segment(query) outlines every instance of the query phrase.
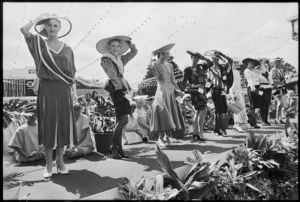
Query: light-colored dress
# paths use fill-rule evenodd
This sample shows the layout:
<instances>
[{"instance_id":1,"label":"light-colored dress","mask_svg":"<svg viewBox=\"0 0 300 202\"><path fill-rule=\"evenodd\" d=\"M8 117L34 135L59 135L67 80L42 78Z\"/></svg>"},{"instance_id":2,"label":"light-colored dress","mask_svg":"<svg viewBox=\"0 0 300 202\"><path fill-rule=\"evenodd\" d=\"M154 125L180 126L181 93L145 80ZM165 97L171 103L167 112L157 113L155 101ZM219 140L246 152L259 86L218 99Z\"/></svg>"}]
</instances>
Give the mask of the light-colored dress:
<instances>
[{"instance_id":1,"label":"light-colored dress","mask_svg":"<svg viewBox=\"0 0 300 202\"><path fill-rule=\"evenodd\" d=\"M242 94L241 81L241 77L238 71L234 69L233 70L233 84L231 88L229 89L229 93L232 98L233 98L235 94L237 96L237 100L244 106L244 109L238 114L234 114L234 122L237 122L242 124L247 123L248 118L247 115L245 107L244 98Z\"/></svg>"},{"instance_id":2,"label":"light-colored dress","mask_svg":"<svg viewBox=\"0 0 300 202\"><path fill-rule=\"evenodd\" d=\"M179 130L185 127L184 124L184 120L179 105L176 100L175 93L175 85L176 81L174 77L174 71L172 65L168 63L161 64L159 63L154 63L150 68L153 72L157 80L158 86L157 84L157 89L154 100L152 106L152 114L150 124L150 130L154 132L164 132L174 130Z\"/></svg>"}]
</instances>

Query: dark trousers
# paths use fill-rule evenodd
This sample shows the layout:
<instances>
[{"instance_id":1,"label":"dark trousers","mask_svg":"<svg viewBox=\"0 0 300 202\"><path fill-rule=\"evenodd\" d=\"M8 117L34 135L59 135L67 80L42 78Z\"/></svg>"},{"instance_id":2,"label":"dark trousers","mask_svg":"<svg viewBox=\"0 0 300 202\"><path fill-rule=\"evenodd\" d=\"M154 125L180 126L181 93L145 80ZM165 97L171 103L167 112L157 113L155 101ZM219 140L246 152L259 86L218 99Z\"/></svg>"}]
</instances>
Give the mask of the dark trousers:
<instances>
[{"instance_id":1,"label":"dark trousers","mask_svg":"<svg viewBox=\"0 0 300 202\"><path fill-rule=\"evenodd\" d=\"M262 119L262 121L266 123L268 122L268 118L269 108L271 103L272 89L270 88L266 89L261 89L259 90L263 91L261 107L260 112Z\"/></svg>"},{"instance_id":2,"label":"dark trousers","mask_svg":"<svg viewBox=\"0 0 300 202\"><path fill-rule=\"evenodd\" d=\"M214 132L222 130L224 131L225 129L222 122L222 113L226 113L227 109L227 105L225 96L222 96L222 90L220 89L212 89L212 99L214 103L215 107L215 127Z\"/></svg>"}]
</instances>

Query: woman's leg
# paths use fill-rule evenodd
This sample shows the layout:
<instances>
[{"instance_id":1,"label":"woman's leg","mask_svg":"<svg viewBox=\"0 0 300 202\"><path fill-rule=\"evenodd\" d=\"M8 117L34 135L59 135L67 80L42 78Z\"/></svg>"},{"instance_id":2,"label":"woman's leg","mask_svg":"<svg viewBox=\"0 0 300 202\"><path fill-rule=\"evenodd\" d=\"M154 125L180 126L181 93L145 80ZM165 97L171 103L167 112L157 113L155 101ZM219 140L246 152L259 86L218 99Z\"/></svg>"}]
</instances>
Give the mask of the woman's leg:
<instances>
[{"instance_id":1,"label":"woman's leg","mask_svg":"<svg viewBox=\"0 0 300 202\"><path fill-rule=\"evenodd\" d=\"M196 135L199 131L199 127L200 117L200 110L196 110L195 116L194 121L195 119L194 126L194 132Z\"/></svg>"},{"instance_id":2,"label":"woman's leg","mask_svg":"<svg viewBox=\"0 0 300 202\"><path fill-rule=\"evenodd\" d=\"M62 171L66 170L65 165L63 160L63 156L64 146L59 146L61 147L56 147L56 159L57 167L58 167L60 171Z\"/></svg>"},{"instance_id":3,"label":"woman's leg","mask_svg":"<svg viewBox=\"0 0 300 202\"><path fill-rule=\"evenodd\" d=\"M281 116L282 106L281 99L281 95L278 95L276 98L277 105L276 106L276 120L277 122L281 120Z\"/></svg>"},{"instance_id":4,"label":"woman's leg","mask_svg":"<svg viewBox=\"0 0 300 202\"><path fill-rule=\"evenodd\" d=\"M207 110L206 108L202 110L200 110L199 117L199 133L200 137L204 137L203 130L204 123L206 112L207 114Z\"/></svg>"},{"instance_id":5,"label":"woman's leg","mask_svg":"<svg viewBox=\"0 0 300 202\"><path fill-rule=\"evenodd\" d=\"M128 117L127 115L123 115L119 117L118 117L116 121L116 125L114 134L113 139L112 145L111 147L112 149L116 149L119 145L121 141L122 135L122 133L123 129L128 122Z\"/></svg>"},{"instance_id":6,"label":"woman's leg","mask_svg":"<svg viewBox=\"0 0 300 202\"><path fill-rule=\"evenodd\" d=\"M46 158L46 168L48 173L52 173L53 162L52 157L53 152L53 148L52 147L50 148L45 148Z\"/></svg>"}]
</instances>

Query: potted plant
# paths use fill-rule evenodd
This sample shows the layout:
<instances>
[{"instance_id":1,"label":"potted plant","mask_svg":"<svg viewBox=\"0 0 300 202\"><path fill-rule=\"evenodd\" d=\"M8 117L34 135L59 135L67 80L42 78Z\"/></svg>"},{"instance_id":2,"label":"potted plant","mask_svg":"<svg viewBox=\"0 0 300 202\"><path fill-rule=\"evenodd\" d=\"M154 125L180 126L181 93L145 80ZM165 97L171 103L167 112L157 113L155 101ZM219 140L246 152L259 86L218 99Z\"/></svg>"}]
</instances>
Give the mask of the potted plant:
<instances>
[{"instance_id":1,"label":"potted plant","mask_svg":"<svg viewBox=\"0 0 300 202\"><path fill-rule=\"evenodd\" d=\"M95 110L91 112L91 118L90 125L94 136L96 148L97 151L101 153L107 153L109 152L109 148L112 143L114 130L116 121L116 118L114 117L115 111L113 104L108 100L99 95L97 95L93 100L95 101L96 105L94 109Z\"/></svg>"}]
</instances>

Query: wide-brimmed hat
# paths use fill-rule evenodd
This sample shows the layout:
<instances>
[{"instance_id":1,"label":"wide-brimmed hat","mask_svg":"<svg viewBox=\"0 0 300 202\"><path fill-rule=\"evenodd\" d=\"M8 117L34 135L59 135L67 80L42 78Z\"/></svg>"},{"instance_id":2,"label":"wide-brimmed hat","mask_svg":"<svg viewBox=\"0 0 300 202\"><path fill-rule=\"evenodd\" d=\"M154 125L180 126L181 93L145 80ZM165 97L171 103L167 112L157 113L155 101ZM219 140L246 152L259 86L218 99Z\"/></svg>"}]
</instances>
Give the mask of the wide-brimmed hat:
<instances>
[{"instance_id":1,"label":"wide-brimmed hat","mask_svg":"<svg viewBox=\"0 0 300 202\"><path fill-rule=\"evenodd\" d=\"M37 113L37 108L36 104L26 104L28 105L24 105L22 108L22 115L29 116L33 115L33 114Z\"/></svg>"},{"instance_id":2,"label":"wide-brimmed hat","mask_svg":"<svg viewBox=\"0 0 300 202\"><path fill-rule=\"evenodd\" d=\"M45 24L48 20L52 19L56 19L60 21L61 26L61 30L59 31L60 35L57 37L59 38L63 37L70 33L70 32L72 28L72 23L65 17L57 16L56 14L52 14L41 20L36 23L34 29L35 27L35 31L40 35L46 37L48 37L48 34L45 28Z\"/></svg>"},{"instance_id":3,"label":"wide-brimmed hat","mask_svg":"<svg viewBox=\"0 0 300 202\"><path fill-rule=\"evenodd\" d=\"M134 97L133 96L132 100L144 100L149 97L147 96L149 95L139 95Z\"/></svg>"},{"instance_id":4,"label":"wide-brimmed hat","mask_svg":"<svg viewBox=\"0 0 300 202\"><path fill-rule=\"evenodd\" d=\"M282 61L283 59L284 58L277 57L272 60L273 62L278 61Z\"/></svg>"},{"instance_id":5,"label":"wide-brimmed hat","mask_svg":"<svg viewBox=\"0 0 300 202\"><path fill-rule=\"evenodd\" d=\"M96 48L101 54L108 53L109 53L108 44L108 42L112 40L112 39L116 39L121 41L122 42L121 47L119 54L121 55L126 52L129 48L129 46L127 42L125 41L130 41L131 39L130 37L126 36L118 35L120 36L116 36L105 38L97 42L96 47Z\"/></svg>"},{"instance_id":6,"label":"wide-brimmed hat","mask_svg":"<svg viewBox=\"0 0 300 202\"><path fill-rule=\"evenodd\" d=\"M201 58L201 54L200 53L187 50L186 52L190 55L192 56L196 56L200 58Z\"/></svg>"},{"instance_id":7,"label":"wide-brimmed hat","mask_svg":"<svg viewBox=\"0 0 300 202\"><path fill-rule=\"evenodd\" d=\"M242 60L243 64L247 64L246 65L250 62L253 62L254 63L254 67L256 67L260 65L260 62L258 60L250 58L246 58Z\"/></svg>"},{"instance_id":8,"label":"wide-brimmed hat","mask_svg":"<svg viewBox=\"0 0 300 202\"><path fill-rule=\"evenodd\" d=\"M158 55L156 54L163 52L167 52L171 50L171 47L172 49L175 45L175 43L170 43L172 44L168 44L154 51L153 52L154 55Z\"/></svg>"},{"instance_id":9,"label":"wide-brimmed hat","mask_svg":"<svg viewBox=\"0 0 300 202\"><path fill-rule=\"evenodd\" d=\"M204 52L204 56L207 56L221 60L223 59L215 54L218 54L216 53L220 54L221 52L217 50L211 50Z\"/></svg>"}]
</instances>

